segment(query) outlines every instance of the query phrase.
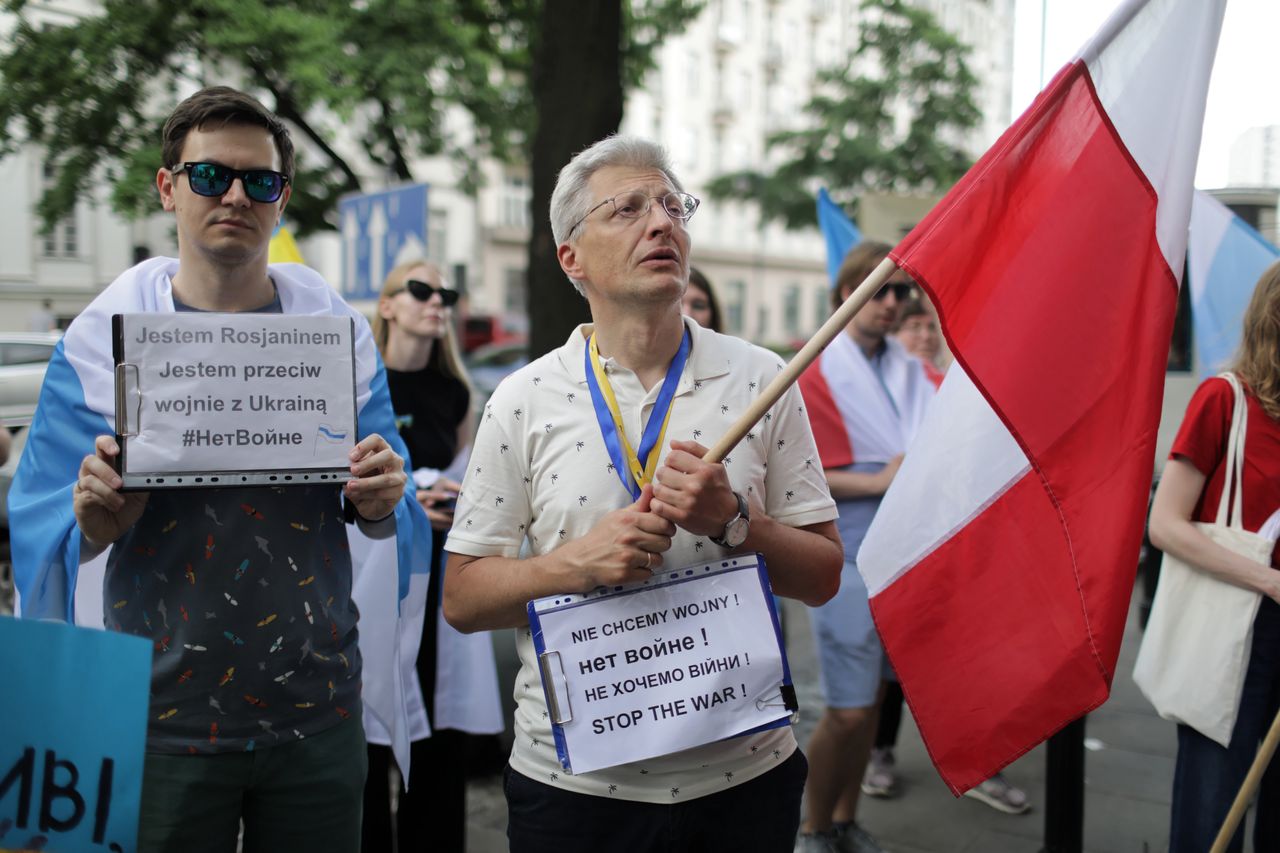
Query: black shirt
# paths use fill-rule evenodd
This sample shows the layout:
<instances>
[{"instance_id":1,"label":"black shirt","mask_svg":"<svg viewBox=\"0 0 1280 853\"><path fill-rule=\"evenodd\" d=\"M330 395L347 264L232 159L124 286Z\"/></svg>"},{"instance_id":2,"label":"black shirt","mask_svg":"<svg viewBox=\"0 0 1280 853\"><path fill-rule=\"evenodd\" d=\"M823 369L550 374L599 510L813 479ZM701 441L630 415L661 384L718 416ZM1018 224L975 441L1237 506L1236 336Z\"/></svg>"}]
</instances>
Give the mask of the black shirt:
<instances>
[{"instance_id":1,"label":"black shirt","mask_svg":"<svg viewBox=\"0 0 1280 853\"><path fill-rule=\"evenodd\" d=\"M465 419L469 404L469 392L464 382L429 367L408 373L387 368L389 390L399 432L407 447L409 468L431 468L443 470L451 464L458 450L458 427Z\"/></svg>"}]
</instances>

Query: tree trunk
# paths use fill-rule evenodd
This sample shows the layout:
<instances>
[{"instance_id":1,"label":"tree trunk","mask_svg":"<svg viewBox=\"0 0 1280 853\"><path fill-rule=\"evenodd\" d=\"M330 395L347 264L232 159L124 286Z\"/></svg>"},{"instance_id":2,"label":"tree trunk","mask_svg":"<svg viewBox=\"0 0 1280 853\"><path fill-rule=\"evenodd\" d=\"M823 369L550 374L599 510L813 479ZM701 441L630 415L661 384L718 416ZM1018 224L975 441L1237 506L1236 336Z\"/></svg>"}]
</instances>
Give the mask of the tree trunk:
<instances>
[{"instance_id":1,"label":"tree trunk","mask_svg":"<svg viewBox=\"0 0 1280 853\"><path fill-rule=\"evenodd\" d=\"M578 152L618 129L624 111L620 45L623 33L622 0L583 3L572 0L545 0L541 14L540 39L533 58L532 87L537 124L532 147L532 226L527 273L530 326L530 357L535 358L562 344L575 326L590 319L587 302L579 296L560 268L549 220L549 202L559 170Z\"/></svg>"}]
</instances>

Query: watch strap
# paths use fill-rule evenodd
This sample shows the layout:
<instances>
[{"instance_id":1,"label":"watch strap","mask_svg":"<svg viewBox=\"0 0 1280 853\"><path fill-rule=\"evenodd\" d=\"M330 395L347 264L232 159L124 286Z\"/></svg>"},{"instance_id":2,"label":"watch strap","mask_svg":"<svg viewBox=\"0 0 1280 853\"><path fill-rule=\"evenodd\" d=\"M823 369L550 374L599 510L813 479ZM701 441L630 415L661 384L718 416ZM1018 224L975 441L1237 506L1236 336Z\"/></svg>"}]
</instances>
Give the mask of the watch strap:
<instances>
[{"instance_id":1,"label":"watch strap","mask_svg":"<svg viewBox=\"0 0 1280 853\"><path fill-rule=\"evenodd\" d=\"M724 548L735 547L726 541L725 536L731 526L740 519L750 522L748 502L742 494L735 491L733 493L738 503L738 513L726 523L725 527L719 536L709 536L710 541L719 546Z\"/></svg>"}]
</instances>

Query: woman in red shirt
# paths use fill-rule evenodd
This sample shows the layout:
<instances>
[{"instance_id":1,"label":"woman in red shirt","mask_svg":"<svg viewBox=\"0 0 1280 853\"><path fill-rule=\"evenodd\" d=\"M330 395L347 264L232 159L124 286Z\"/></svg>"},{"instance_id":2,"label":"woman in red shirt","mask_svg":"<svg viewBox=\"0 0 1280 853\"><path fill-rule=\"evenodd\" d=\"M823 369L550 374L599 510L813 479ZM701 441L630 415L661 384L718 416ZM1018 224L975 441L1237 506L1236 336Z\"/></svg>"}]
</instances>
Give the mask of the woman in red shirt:
<instances>
[{"instance_id":1,"label":"woman in red shirt","mask_svg":"<svg viewBox=\"0 0 1280 853\"><path fill-rule=\"evenodd\" d=\"M1235 395L1227 381L1215 377L1202 384L1191 401L1157 489L1150 520L1150 537L1155 546L1229 583L1260 592L1264 596L1255 621L1251 652L1236 724L1227 748L1187 726L1178 725L1178 751L1173 790L1170 853L1202 853L1211 846L1255 755L1260 742L1280 706L1280 576L1274 553L1271 566L1260 565L1211 541L1192 522L1213 520L1225 480L1224 466ZM1242 518L1245 529L1257 532L1280 507L1280 265L1273 264L1259 280L1245 315L1241 348L1232 369L1246 387L1247 415L1244 457ZM1254 850L1280 850L1280 765L1273 764L1264 777L1257 798ZM1233 853L1243 850L1243 832L1238 830L1227 850ZM1200 690L1200 685L1188 684L1186 690Z\"/></svg>"}]
</instances>

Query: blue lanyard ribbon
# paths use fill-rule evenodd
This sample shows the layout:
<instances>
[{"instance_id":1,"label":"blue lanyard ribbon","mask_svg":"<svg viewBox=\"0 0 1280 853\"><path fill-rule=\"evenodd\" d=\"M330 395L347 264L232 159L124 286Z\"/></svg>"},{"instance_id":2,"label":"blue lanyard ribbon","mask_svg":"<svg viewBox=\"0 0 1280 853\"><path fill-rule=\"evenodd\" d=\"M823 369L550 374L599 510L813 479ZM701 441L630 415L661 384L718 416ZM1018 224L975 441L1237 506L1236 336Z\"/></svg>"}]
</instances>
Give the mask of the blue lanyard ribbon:
<instances>
[{"instance_id":1,"label":"blue lanyard ribbon","mask_svg":"<svg viewBox=\"0 0 1280 853\"><path fill-rule=\"evenodd\" d=\"M657 464L650 464L650 457L656 463L669 418L674 396L690 350L690 337L686 327L678 352L669 367L657 398L644 427L638 452L633 453L627 440L621 414L608 379L600 363L593 333L584 352L585 375L602 437L618 478L633 499L639 499L643 485L650 482Z\"/></svg>"}]
</instances>

